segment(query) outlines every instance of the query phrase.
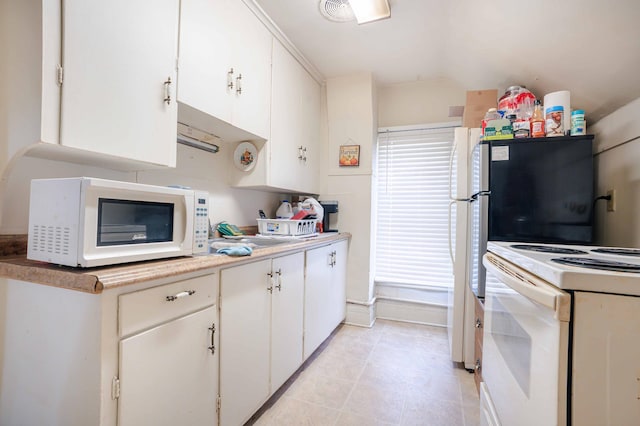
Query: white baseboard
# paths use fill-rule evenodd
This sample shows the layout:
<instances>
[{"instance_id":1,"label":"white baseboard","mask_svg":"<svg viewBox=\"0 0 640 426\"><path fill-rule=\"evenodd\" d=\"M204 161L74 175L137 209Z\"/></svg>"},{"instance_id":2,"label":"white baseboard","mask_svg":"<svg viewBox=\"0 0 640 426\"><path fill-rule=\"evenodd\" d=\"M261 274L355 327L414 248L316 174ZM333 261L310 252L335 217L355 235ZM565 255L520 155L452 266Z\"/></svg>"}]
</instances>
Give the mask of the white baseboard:
<instances>
[{"instance_id":1,"label":"white baseboard","mask_svg":"<svg viewBox=\"0 0 640 426\"><path fill-rule=\"evenodd\" d=\"M395 300L391 298L378 297L369 303L347 302L346 317L344 323L350 325L365 327L373 327L376 318L415 323L443 327L447 327L447 306L416 301L399 300Z\"/></svg>"},{"instance_id":2,"label":"white baseboard","mask_svg":"<svg viewBox=\"0 0 640 426\"><path fill-rule=\"evenodd\" d=\"M372 327L375 322L376 316L376 306L375 302L370 304L360 304L347 302L345 324L354 325L364 327Z\"/></svg>"},{"instance_id":3,"label":"white baseboard","mask_svg":"<svg viewBox=\"0 0 640 426\"><path fill-rule=\"evenodd\" d=\"M417 323L445 327L447 326L447 307L445 306L422 303L417 302L391 300L378 297L376 305L376 318L393 320Z\"/></svg>"}]
</instances>

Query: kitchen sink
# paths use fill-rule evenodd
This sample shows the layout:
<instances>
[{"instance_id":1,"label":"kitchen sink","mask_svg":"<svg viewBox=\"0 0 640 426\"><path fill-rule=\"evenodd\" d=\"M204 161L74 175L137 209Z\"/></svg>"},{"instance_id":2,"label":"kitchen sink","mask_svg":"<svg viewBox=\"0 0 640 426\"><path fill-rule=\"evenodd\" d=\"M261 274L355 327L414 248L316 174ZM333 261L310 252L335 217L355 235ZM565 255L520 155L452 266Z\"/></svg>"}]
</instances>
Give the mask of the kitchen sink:
<instances>
[{"instance_id":1,"label":"kitchen sink","mask_svg":"<svg viewBox=\"0 0 640 426\"><path fill-rule=\"evenodd\" d=\"M210 251L225 247L231 247L239 245L247 245L253 248L268 247L294 241L293 239L249 236L244 236L240 238L219 238L209 239Z\"/></svg>"},{"instance_id":2,"label":"kitchen sink","mask_svg":"<svg viewBox=\"0 0 640 426\"><path fill-rule=\"evenodd\" d=\"M237 240L245 244L254 244L257 246L270 246L277 245L294 241L293 239L264 237L247 236Z\"/></svg>"}]
</instances>

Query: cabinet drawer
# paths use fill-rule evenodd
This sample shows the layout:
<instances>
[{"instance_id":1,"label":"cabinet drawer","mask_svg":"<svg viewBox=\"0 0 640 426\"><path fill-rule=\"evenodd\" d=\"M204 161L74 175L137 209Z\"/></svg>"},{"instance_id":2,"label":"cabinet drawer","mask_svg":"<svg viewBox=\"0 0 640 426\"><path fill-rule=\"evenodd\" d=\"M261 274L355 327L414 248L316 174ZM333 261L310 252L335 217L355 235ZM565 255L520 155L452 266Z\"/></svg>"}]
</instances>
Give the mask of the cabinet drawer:
<instances>
[{"instance_id":1,"label":"cabinet drawer","mask_svg":"<svg viewBox=\"0 0 640 426\"><path fill-rule=\"evenodd\" d=\"M216 303L218 273L204 276L176 282L130 293L119 295L119 301L118 320L120 336L125 336L156 325L185 315Z\"/></svg>"}]
</instances>

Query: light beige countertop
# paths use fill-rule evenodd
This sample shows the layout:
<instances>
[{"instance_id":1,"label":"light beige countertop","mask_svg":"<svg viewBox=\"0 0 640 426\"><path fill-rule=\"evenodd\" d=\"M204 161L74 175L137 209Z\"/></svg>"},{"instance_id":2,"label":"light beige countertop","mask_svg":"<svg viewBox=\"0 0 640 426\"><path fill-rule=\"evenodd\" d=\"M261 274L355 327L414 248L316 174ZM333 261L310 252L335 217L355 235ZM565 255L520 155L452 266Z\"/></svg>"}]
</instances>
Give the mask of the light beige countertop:
<instances>
[{"instance_id":1,"label":"light beige countertop","mask_svg":"<svg viewBox=\"0 0 640 426\"><path fill-rule=\"evenodd\" d=\"M173 258L116 265L108 267L84 268L75 268L28 260L24 254L16 254L0 257L0 277L48 285L91 293L98 293L113 288L210 269L231 266L267 257L276 256L308 249L351 238L350 233L327 233L302 241L294 241L266 247L254 248L252 255L248 256L236 257L215 254Z\"/></svg>"}]
</instances>

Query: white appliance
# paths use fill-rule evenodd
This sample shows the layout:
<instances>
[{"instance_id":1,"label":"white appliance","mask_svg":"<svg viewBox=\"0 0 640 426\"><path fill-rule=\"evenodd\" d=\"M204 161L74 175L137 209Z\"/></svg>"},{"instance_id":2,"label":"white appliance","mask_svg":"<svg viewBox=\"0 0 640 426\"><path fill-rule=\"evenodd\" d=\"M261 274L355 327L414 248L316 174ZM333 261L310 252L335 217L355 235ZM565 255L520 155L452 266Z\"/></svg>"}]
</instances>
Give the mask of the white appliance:
<instances>
[{"instance_id":1,"label":"white appliance","mask_svg":"<svg viewBox=\"0 0 640 426\"><path fill-rule=\"evenodd\" d=\"M29 217L29 231L27 255L29 259L69 266L90 267L178 256L207 252L209 196L206 192L180 188L164 187L83 177L78 178L36 179L31 182Z\"/></svg>"},{"instance_id":2,"label":"white appliance","mask_svg":"<svg viewBox=\"0 0 640 426\"><path fill-rule=\"evenodd\" d=\"M483 385L481 389L481 424L501 425L640 425L640 250L589 246L489 242L484 261L487 270L483 354Z\"/></svg>"},{"instance_id":3,"label":"white appliance","mask_svg":"<svg viewBox=\"0 0 640 426\"><path fill-rule=\"evenodd\" d=\"M449 238L451 259L453 267L454 283L453 288L449 290L448 307L448 333L451 359L455 362L462 362L467 369L473 369L476 364L474 349L475 324L474 291L483 297L484 272L481 268L481 255L486 244L486 227L480 225L486 222L486 204L483 196L488 193L488 175L482 167L482 156L487 155L487 148L480 143L481 129L456 128L449 170L450 205L449 218Z\"/></svg>"}]
</instances>

